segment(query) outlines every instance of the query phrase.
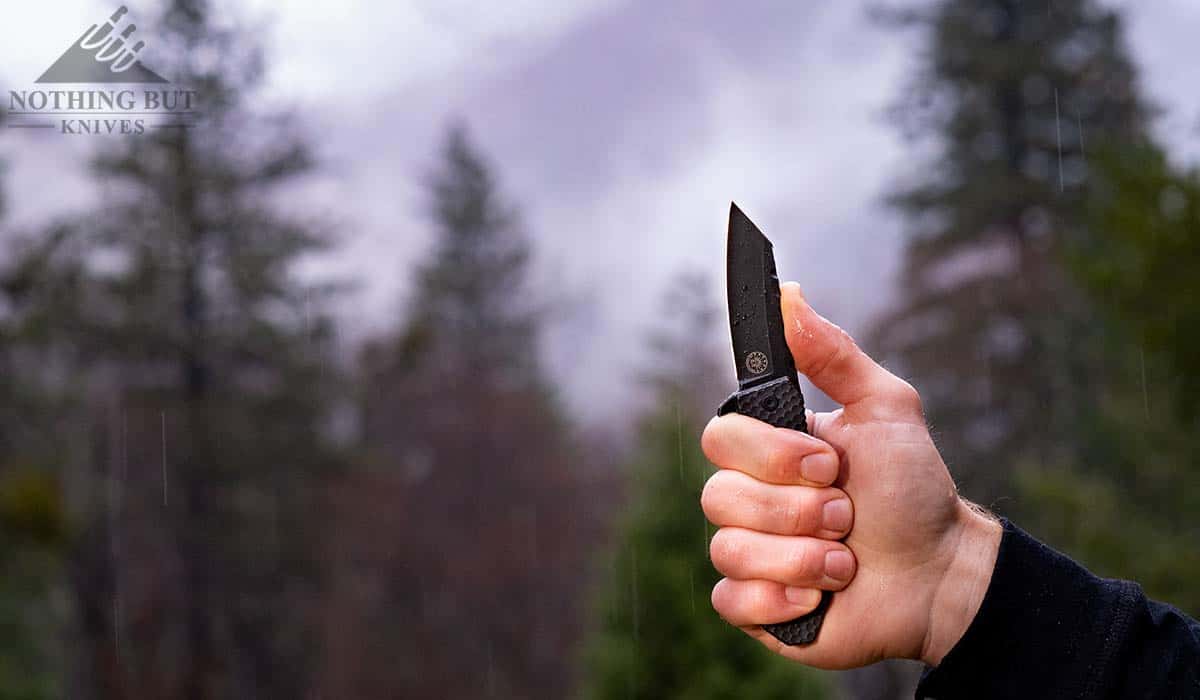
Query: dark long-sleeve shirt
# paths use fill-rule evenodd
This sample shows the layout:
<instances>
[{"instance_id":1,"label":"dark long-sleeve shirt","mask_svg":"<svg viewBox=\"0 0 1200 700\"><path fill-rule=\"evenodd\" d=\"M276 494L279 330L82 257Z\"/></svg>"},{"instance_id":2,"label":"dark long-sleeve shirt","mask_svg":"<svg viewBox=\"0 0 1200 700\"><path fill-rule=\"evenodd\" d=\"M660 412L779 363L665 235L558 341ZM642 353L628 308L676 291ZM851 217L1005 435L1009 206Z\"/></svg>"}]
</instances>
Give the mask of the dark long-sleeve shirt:
<instances>
[{"instance_id":1,"label":"dark long-sleeve shirt","mask_svg":"<svg viewBox=\"0 0 1200 700\"><path fill-rule=\"evenodd\" d=\"M1170 606L1149 600L1136 583L1096 577L1069 558L1044 545L1006 521L993 576L978 613L964 635L936 668L928 670L917 687L917 699L990 698L1200 699L1200 624Z\"/></svg>"}]
</instances>

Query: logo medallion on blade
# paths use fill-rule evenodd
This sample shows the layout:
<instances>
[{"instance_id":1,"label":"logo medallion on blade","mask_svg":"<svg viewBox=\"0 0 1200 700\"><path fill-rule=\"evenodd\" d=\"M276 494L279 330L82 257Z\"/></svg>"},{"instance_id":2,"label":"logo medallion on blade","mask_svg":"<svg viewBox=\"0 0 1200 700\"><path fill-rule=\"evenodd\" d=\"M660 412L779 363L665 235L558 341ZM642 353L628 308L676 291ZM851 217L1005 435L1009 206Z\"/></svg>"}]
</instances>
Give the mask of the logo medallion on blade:
<instances>
[{"instance_id":1,"label":"logo medallion on blade","mask_svg":"<svg viewBox=\"0 0 1200 700\"><path fill-rule=\"evenodd\" d=\"M767 370L769 365L767 356L763 352L757 351L753 351L746 356L746 366L749 371L754 374L761 374Z\"/></svg>"}]
</instances>

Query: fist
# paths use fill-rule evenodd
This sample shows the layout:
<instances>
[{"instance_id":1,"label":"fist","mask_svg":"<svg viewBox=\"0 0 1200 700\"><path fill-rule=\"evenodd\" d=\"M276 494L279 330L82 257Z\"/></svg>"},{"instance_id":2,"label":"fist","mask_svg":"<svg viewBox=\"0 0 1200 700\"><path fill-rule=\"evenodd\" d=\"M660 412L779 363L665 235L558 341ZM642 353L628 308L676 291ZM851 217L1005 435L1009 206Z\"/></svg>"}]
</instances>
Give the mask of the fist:
<instances>
[{"instance_id":1,"label":"fist","mask_svg":"<svg viewBox=\"0 0 1200 700\"><path fill-rule=\"evenodd\" d=\"M854 577L856 564L852 551L839 541L850 532L853 522L853 506L845 491L831 485L838 478L840 458L829 444L803 433L771 426L743 416L733 415L714 421L703 437L704 450L713 462L723 467L706 482L701 501L706 517L719 528L711 542L711 561L725 577L713 592L713 603L725 619L735 624L754 625L788 621L808 612L819 603L821 590L841 591Z\"/></svg>"},{"instance_id":2,"label":"fist","mask_svg":"<svg viewBox=\"0 0 1200 700\"><path fill-rule=\"evenodd\" d=\"M798 370L843 407L834 412L808 415L811 436L733 414L712 419L701 438L705 454L718 468L701 495L705 515L719 528L710 545L713 564L724 577L712 592L713 607L723 618L782 655L822 668L850 668L893 657L921 659L935 666L967 628L986 592L1002 532L997 522L962 500L928 432L916 390L865 355L845 332L814 312L793 283L782 288L782 305L787 339ZM793 620L816 607L822 590L836 591L814 644L788 647L761 629L761 625Z\"/></svg>"}]
</instances>

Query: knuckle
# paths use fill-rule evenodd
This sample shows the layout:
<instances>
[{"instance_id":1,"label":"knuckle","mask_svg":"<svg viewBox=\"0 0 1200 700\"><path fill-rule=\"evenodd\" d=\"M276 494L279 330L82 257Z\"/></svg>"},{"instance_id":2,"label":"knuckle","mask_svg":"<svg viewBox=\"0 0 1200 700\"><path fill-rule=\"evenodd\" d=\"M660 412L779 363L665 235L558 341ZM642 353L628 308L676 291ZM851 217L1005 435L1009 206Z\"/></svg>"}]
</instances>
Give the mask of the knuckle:
<instances>
[{"instance_id":1,"label":"knuckle","mask_svg":"<svg viewBox=\"0 0 1200 700\"><path fill-rule=\"evenodd\" d=\"M744 548L738 536L727 528L722 528L717 531L710 544L710 556L715 567L720 571L728 575L730 571L737 571L745 556Z\"/></svg>"},{"instance_id":2,"label":"knuckle","mask_svg":"<svg viewBox=\"0 0 1200 700\"><path fill-rule=\"evenodd\" d=\"M826 369L840 361L848 350L847 341L850 337L834 325L836 330L832 337L832 344L822 353L814 353L806 368L801 371L809 377L816 377L822 375ZM854 341L850 340L851 347Z\"/></svg>"},{"instance_id":3,"label":"knuckle","mask_svg":"<svg viewBox=\"0 0 1200 700\"><path fill-rule=\"evenodd\" d=\"M820 579L823 565L817 551L802 541L792 547L787 560L789 570L795 580L802 581L812 581Z\"/></svg>"},{"instance_id":4,"label":"knuckle","mask_svg":"<svg viewBox=\"0 0 1200 700\"><path fill-rule=\"evenodd\" d=\"M741 606L743 610L747 612L748 616L757 617L761 617L763 613L771 608L772 602L771 598L763 586L757 585L746 587L742 594Z\"/></svg>"},{"instance_id":5,"label":"knuckle","mask_svg":"<svg viewBox=\"0 0 1200 700\"><path fill-rule=\"evenodd\" d=\"M731 614L729 607L726 603L726 597L719 588L714 588L710 599L712 607L719 617L723 620L727 622Z\"/></svg>"},{"instance_id":6,"label":"knuckle","mask_svg":"<svg viewBox=\"0 0 1200 700\"><path fill-rule=\"evenodd\" d=\"M836 337L839 350L847 354L860 352L861 351L852 335L840 326L831 323Z\"/></svg>"},{"instance_id":7,"label":"knuckle","mask_svg":"<svg viewBox=\"0 0 1200 700\"><path fill-rule=\"evenodd\" d=\"M816 531L819 520L819 515L816 510L816 505L810 493L805 489L789 499L787 521L791 525L790 534L804 534Z\"/></svg>"},{"instance_id":8,"label":"knuckle","mask_svg":"<svg viewBox=\"0 0 1200 700\"><path fill-rule=\"evenodd\" d=\"M729 602L731 596L729 583L728 579L722 579L713 586L710 596L710 602L715 611L723 617L726 617L730 607Z\"/></svg>"},{"instance_id":9,"label":"knuckle","mask_svg":"<svg viewBox=\"0 0 1200 700\"><path fill-rule=\"evenodd\" d=\"M713 417L706 426L701 436L701 447L703 452L708 459L715 463L715 458L718 453L721 438L720 434L721 430L718 426L720 425L718 417Z\"/></svg>"},{"instance_id":10,"label":"knuckle","mask_svg":"<svg viewBox=\"0 0 1200 700\"><path fill-rule=\"evenodd\" d=\"M898 408L906 412L918 414L922 413L922 403L920 395L916 388L909 382L900 378L896 378L895 386L891 389L890 396L891 402Z\"/></svg>"},{"instance_id":11,"label":"knuckle","mask_svg":"<svg viewBox=\"0 0 1200 700\"><path fill-rule=\"evenodd\" d=\"M781 483L792 483L800 478L800 460L785 440L773 439L767 451L766 463L764 469L768 479Z\"/></svg>"},{"instance_id":12,"label":"knuckle","mask_svg":"<svg viewBox=\"0 0 1200 700\"><path fill-rule=\"evenodd\" d=\"M719 471L710 477L706 482L701 494L700 502L702 510L708 520L715 523L716 521L722 499L722 486L724 479L722 476L723 472Z\"/></svg>"}]
</instances>

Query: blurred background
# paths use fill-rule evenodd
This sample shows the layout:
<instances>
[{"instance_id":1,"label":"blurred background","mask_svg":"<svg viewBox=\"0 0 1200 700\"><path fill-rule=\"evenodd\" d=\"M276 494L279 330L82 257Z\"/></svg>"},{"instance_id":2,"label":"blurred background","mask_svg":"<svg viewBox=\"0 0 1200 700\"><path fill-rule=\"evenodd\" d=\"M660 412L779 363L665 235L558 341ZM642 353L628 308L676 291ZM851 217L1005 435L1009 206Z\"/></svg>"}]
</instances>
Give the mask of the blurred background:
<instances>
[{"instance_id":1,"label":"blurred background","mask_svg":"<svg viewBox=\"0 0 1200 700\"><path fill-rule=\"evenodd\" d=\"M1193 88L1200 5L1186 0L908 0L836 3L669 1L327 3L181 0L127 3L145 65L197 96L186 126L103 136L34 128L14 93L63 88L34 82L91 25L102 25L119 3L58 0L7 7L0 70L0 698L910 698L920 666L900 661L846 673L820 673L774 658L715 617L699 492L711 469L699 451L698 433L733 382L723 297L725 215L735 199L773 240L782 277L800 281L814 305L922 391L934 435L964 495L1010 517L1103 575L1130 578L1194 616L1200 613L1200 352L1200 146L1200 93ZM833 407L809 385L810 404Z\"/></svg>"}]
</instances>

